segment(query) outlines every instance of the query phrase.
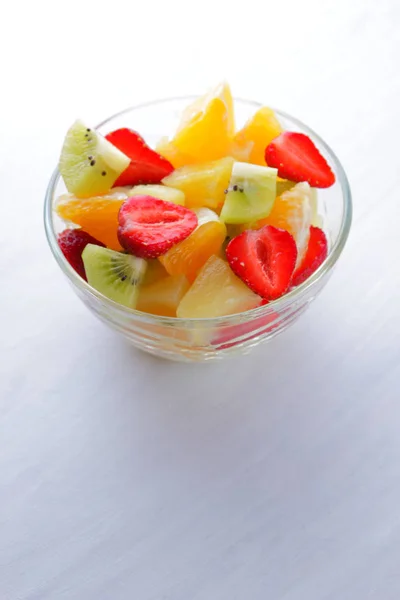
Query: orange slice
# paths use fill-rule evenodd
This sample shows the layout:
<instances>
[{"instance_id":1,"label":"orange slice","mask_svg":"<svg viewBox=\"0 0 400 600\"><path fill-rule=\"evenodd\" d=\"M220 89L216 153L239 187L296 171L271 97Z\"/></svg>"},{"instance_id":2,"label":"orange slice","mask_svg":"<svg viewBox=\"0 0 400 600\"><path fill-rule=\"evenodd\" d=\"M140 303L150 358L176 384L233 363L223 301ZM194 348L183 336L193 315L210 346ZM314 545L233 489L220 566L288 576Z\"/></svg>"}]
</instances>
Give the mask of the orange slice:
<instances>
[{"instance_id":1,"label":"orange slice","mask_svg":"<svg viewBox=\"0 0 400 600\"><path fill-rule=\"evenodd\" d=\"M104 195L87 198L78 198L71 194L64 195L59 198L56 205L56 211L61 218L80 226L88 233L111 249L116 250L121 250L121 246L118 240L117 234L119 209L128 196L129 188L114 188L112 191Z\"/></svg>"},{"instance_id":2,"label":"orange slice","mask_svg":"<svg viewBox=\"0 0 400 600\"><path fill-rule=\"evenodd\" d=\"M173 145L180 154L192 157L193 162L204 162L221 158L227 155L234 135L234 118L233 101L230 89L227 83L221 83L217 87L193 102L184 112L179 127L172 141Z\"/></svg>"},{"instance_id":3,"label":"orange slice","mask_svg":"<svg viewBox=\"0 0 400 600\"><path fill-rule=\"evenodd\" d=\"M295 239L298 251L297 265L300 264L307 249L311 222L313 217L312 202L312 190L307 182L297 183L291 190L285 192L275 200L273 207L268 217L258 222L257 228L261 227L266 224L271 225L278 228L287 230Z\"/></svg>"},{"instance_id":4,"label":"orange slice","mask_svg":"<svg viewBox=\"0 0 400 600\"><path fill-rule=\"evenodd\" d=\"M255 113L240 131L238 131L234 137L231 149L231 155L236 159L243 162L249 162L253 164L264 166L266 165L265 158L265 149L270 142L283 131L273 110L267 107L262 107Z\"/></svg>"},{"instance_id":5,"label":"orange slice","mask_svg":"<svg viewBox=\"0 0 400 600\"><path fill-rule=\"evenodd\" d=\"M186 275L190 282L194 280L199 270L209 258L211 256L220 252L226 237L226 228L223 222L219 219L218 215L209 209L205 208L194 210L198 218L198 225L194 232L184 240L170 249L165 255L159 257L160 261L170 275Z\"/></svg>"}]
</instances>

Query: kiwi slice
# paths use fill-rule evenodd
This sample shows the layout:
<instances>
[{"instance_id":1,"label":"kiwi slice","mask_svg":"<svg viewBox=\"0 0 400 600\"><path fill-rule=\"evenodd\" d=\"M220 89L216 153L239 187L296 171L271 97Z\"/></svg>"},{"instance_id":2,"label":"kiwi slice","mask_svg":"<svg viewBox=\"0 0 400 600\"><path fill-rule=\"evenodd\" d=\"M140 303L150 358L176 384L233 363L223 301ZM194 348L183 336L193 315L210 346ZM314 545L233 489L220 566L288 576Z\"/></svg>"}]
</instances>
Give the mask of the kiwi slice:
<instances>
[{"instance_id":1,"label":"kiwi slice","mask_svg":"<svg viewBox=\"0 0 400 600\"><path fill-rule=\"evenodd\" d=\"M235 162L233 166L232 174L229 187L226 194L224 204L221 213L221 220L228 224L240 224L252 222L261 219L265 218L269 215L276 197L276 191L277 169L239 162Z\"/></svg>"},{"instance_id":2,"label":"kiwi slice","mask_svg":"<svg viewBox=\"0 0 400 600\"><path fill-rule=\"evenodd\" d=\"M59 169L68 191L79 197L88 197L108 192L118 177L130 164L130 159L100 134L87 126L81 121L77 120L68 131L65 138L59 161Z\"/></svg>"},{"instance_id":3,"label":"kiwi slice","mask_svg":"<svg viewBox=\"0 0 400 600\"><path fill-rule=\"evenodd\" d=\"M92 244L88 244L83 251L82 256L88 283L97 290L112 300L130 308L135 308L137 300L139 287L146 272L147 264L145 260L131 255L118 252Z\"/></svg>"}]
</instances>

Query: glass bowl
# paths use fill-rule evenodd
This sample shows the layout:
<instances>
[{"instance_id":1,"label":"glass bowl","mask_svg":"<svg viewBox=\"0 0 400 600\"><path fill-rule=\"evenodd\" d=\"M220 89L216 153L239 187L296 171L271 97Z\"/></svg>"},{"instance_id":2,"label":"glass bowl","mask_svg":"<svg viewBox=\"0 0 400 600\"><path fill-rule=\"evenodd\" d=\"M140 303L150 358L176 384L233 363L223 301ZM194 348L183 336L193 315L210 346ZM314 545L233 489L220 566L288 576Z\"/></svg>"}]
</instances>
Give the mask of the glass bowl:
<instances>
[{"instance_id":1,"label":"glass bowl","mask_svg":"<svg viewBox=\"0 0 400 600\"><path fill-rule=\"evenodd\" d=\"M128 341L141 350L169 359L185 361L202 361L220 359L228 356L246 353L260 343L269 341L292 324L318 294L326 283L344 247L350 229L352 209L350 189L345 172L336 156L321 138L298 120L276 109L277 115L284 129L305 133L313 140L330 164L336 176L336 185L324 190L318 190L319 208L329 243L329 253L327 259L309 279L279 299L261 307L243 313L211 319L184 319L155 316L124 307L110 300L88 285L66 261L57 243L57 234L65 227L53 210L55 199L66 190L57 169L53 172L46 193L44 211L45 230L51 250L62 271L66 275L74 290L89 309L103 322L124 336ZM129 127L141 133L152 147L164 136L172 136L183 110L194 97L181 97L155 101L126 109L100 123L97 128L103 134L121 127ZM238 127L242 125L261 105L255 102L235 99L235 108Z\"/></svg>"}]
</instances>

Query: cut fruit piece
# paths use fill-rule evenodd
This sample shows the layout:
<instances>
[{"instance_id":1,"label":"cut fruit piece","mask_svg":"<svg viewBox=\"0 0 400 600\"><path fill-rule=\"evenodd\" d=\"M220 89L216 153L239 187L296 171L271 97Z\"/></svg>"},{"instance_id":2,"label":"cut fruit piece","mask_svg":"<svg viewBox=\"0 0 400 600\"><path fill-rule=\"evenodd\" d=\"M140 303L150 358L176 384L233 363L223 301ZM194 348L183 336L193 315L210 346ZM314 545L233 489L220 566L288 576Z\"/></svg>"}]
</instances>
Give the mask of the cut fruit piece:
<instances>
[{"instance_id":1,"label":"cut fruit piece","mask_svg":"<svg viewBox=\"0 0 400 600\"><path fill-rule=\"evenodd\" d=\"M184 206L185 204L185 196L184 192L178 189L165 185L148 184L150 185L138 185L133 187L130 191L129 196L143 195L150 196L156 198L176 204Z\"/></svg>"},{"instance_id":2,"label":"cut fruit piece","mask_svg":"<svg viewBox=\"0 0 400 600\"><path fill-rule=\"evenodd\" d=\"M268 216L274 203L276 195L276 182L277 170L268 167L264 167L237 162L233 166L232 175L229 187L221 213L221 219L225 222L231 224L239 224L252 222L264 218Z\"/></svg>"},{"instance_id":3,"label":"cut fruit piece","mask_svg":"<svg viewBox=\"0 0 400 600\"><path fill-rule=\"evenodd\" d=\"M198 219L198 225L191 235L181 242L173 247L165 254L159 258L160 261L171 275L177 275L182 274L186 275L189 281L193 281L200 269L209 258L211 256L220 252L226 237L226 229L225 224L221 221L216 213L206 208L194 210Z\"/></svg>"},{"instance_id":4,"label":"cut fruit piece","mask_svg":"<svg viewBox=\"0 0 400 600\"><path fill-rule=\"evenodd\" d=\"M186 166L176 170L167 177L162 180L164 184L178 189L185 193L186 201L186 206L190 208L195 207L206 207L216 209L223 204L225 197L224 192L228 187L232 172L234 158L226 157L219 160L197 165Z\"/></svg>"},{"instance_id":5,"label":"cut fruit piece","mask_svg":"<svg viewBox=\"0 0 400 600\"><path fill-rule=\"evenodd\" d=\"M66 259L78 274L85 280L87 280L82 258L82 253L87 244L92 244L100 246L104 246L103 244L81 229L66 229L57 236L58 243Z\"/></svg>"},{"instance_id":6,"label":"cut fruit piece","mask_svg":"<svg viewBox=\"0 0 400 600\"><path fill-rule=\"evenodd\" d=\"M182 275L178 276L169 276L150 285L140 287L137 305L137 310L163 316L172 317L176 317L176 310L181 300L188 290L190 285L186 277Z\"/></svg>"},{"instance_id":7,"label":"cut fruit piece","mask_svg":"<svg viewBox=\"0 0 400 600\"><path fill-rule=\"evenodd\" d=\"M284 294L288 289L296 263L297 253L296 245L292 236L286 231L270 226L266 226L257 231L249 230L230 241L226 250L228 261L234 273L256 293L267 300L275 300Z\"/></svg>"},{"instance_id":8,"label":"cut fruit piece","mask_svg":"<svg viewBox=\"0 0 400 600\"><path fill-rule=\"evenodd\" d=\"M68 131L65 138L59 161L59 169L68 191L80 197L88 197L105 193L110 190L120 174L129 166L129 158L109 142L100 134L93 129L89 128L81 121L77 120Z\"/></svg>"},{"instance_id":9,"label":"cut fruit piece","mask_svg":"<svg viewBox=\"0 0 400 600\"><path fill-rule=\"evenodd\" d=\"M168 277L168 273L158 259L147 260L147 269L143 281L143 286L147 286L159 281L164 278Z\"/></svg>"},{"instance_id":10,"label":"cut fruit piece","mask_svg":"<svg viewBox=\"0 0 400 600\"><path fill-rule=\"evenodd\" d=\"M255 113L240 131L238 131L234 137L231 151L231 155L238 160L258 165L265 166L265 150L272 140L282 133L282 129L274 112L271 108L266 107L262 107Z\"/></svg>"},{"instance_id":11,"label":"cut fruit piece","mask_svg":"<svg viewBox=\"0 0 400 600\"><path fill-rule=\"evenodd\" d=\"M308 182L312 187L323 188L329 187L335 183L335 176L327 162L310 138L306 135L301 133L286 131L273 140L267 147L265 151L265 161L269 166L277 168L279 176L286 179L297 182Z\"/></svg>"},{"instance_id":12,"label":"cut fruit piece","mask_svg":"<svg viewBox=\"0 0 400 600\"><path fill-rule=\"evenodd\" d=\"M176 244L188 237L197 226L198 220L194 212L184 207L148 196L135 196L128 199L121 207L118 218L119 222L118 237L121 244L128 252L143 258L156 258L165 253Z\"/></svg>"},{"instance_id":13,"label":"cut fruit piece","mask_svg":"<svg viewBox=\"0 0 400 600\"><path fill-rule=\"evenodd\" d=\"M191 287L178 306L177 313L178 318L211 318L234 314L249 310L260 305L261 298L250 290L232 271L227 262L216 256L211 256L203 267Z\"/></svg>"},{"instance_id":14,"label":"cut fruit piece","mask_svg":"<svg viewBox=\"0 0 400 600\"><path fill-rule=\"evenodd\" d=\"M128 196L129 188L115 188L105 195L82 199L72 195L62 195L58 200L56 206L56 210L58 214L63 220L71 222L80 226L91 235L108 247L114 250L121 250L121 246L119 242L117 234L118 228L118 214L121 206Z\"/></svg>"},{"instance_id":15,"label":"cut fruit piece","mask_svg":"<svg viewBox=\"0 0 400 600\"><path fill-rule=\"evenodd\" d=\"M169 161L150 148L142 137L136 132L127 128L122 128L107 134L106 139L117 148L121 150L130 160L129 165L120 176L115 183L116 186L121 186L143 184L158 183L167 175L173 171L173 167Z\"/></svg>"},{"instance_id":16,"label":"cut fruit piece","mask_svg":"<svg viewBox=\"0 0 400 600\"><path fill-rule=\"evenodd\" d=\"M277 197L274 203L272 210L267 218L258 223L258 226L270 225L288 231L294 238L298 249L297 267L301 263L307 249L310 231L310 227L312 218L312 191L308 183L304 182L296 185L290 190Z\"/></svg>"},{"instance_id":17,"label":"cut fruit piece","mask_svg":"<svg viewBox=\"0 0 400 600\"><path fill-rule=\"evenodd\" d=\"M307 279L314 273L327 257L328 251L328 242L325 233L319 228L311 226L310 231L310 235L307 250L302 262L293 274L292 283L293 287L299 285Z\"/></svg>"},{"instance_id":18,"label":"cut fruit piece","mask_svg":"<svg viewBox=\"0 0 400 600\"><path fill-rule=\"evenodd\" d=\"M159 140L156 146L156 152L163 156L165 158L173 165L175 169L191 164L195 162L194 158L187 155L181 153L171 141L169 141L168 137L164 137Z\"/></svg>"},{"instance_id":19,"label":"cut fruit piece","mask_svg":"<svg viewBox=\"0 0 400 600\"><path fill-rule=\"evenodd\" d=\"M172 141L179 153L190 156L196 162L204 162L221 158L228 155L234 132L234 117L232 96L228 84L222 83L205 95L197 99L185 110L177 131Z\"/></svg>"},{"instance_id":20,"label":"cut fruit piece","mask_svg":"<svg viewBox=\"0 0 400 600\"><path fill-rule=\"evenodd\" d=\"M296 184L297 183L289 180L283 179L278 176L277 178L276 191L276 195L279 196L283 194L284 192L288 191L293 188Z\"/></svg>"},{"instance_id":21,"label":"cut fruit piece","mask_svg":"<svg viewBox=\"0 0 400 600\"><path fill-rule=\"evenodd\" d=\"M311 224L316 227L321 227L322 221L322 217L318 213L318 192L317 188L311 188L310 193L311 213L312 215L311 220ZM295 187L296 183L291 181L282 179L278 177L277 180L277 189L276 193L277 197L282 195L283 193L292 189Z\"/></svg>"},{"instance_id":22,"label":"cut fruit piece","mask_svg":"<svg viewBox=\"0 0 400 600\"><path fill-rule=\"evenodd\" d=\"M147 265L145 260L129 255L121 253L94 245L88 243L83 252L82 257L86 273L88 283L102 294L114 301L130 308L135 308L137 300L139 287L145 274Z\"/></svg>"}]
</instances>

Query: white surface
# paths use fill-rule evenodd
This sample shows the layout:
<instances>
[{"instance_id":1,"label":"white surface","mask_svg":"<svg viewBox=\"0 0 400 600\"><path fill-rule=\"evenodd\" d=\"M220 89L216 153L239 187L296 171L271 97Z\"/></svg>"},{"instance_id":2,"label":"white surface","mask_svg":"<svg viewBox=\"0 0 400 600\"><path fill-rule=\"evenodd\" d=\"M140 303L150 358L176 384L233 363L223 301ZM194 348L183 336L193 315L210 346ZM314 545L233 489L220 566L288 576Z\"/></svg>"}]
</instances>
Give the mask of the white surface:
<instances>
[{"instance_id":1,"label":"white surface","mask_svg":"<svg viewBox=\"0 0 400 600\"><path fill-rule=\"evenodd\" d=\"M0 600L398 600L400 593L400 353L399 188L400 184L399 107L400 5L397 0L314 0L267 3L248 0L236 10L215 2L202 2L191 7L175 2L154 3L115 2L8 2L0 40L2 78L0 143L1 195L0 530ZM47 247L42 226L42 198L67 125L79 114L94 123L123 107L156 96L201 91L223 77L229 79L236 94L268 102L298 116L320 133L337 152L349 175L355 203L354 224L348 245L328 286L306 315L284 335L247 357L220 364L187 366L162 362L136 352L93 318L69 289Z\"/></svg>"}]
</instances>

